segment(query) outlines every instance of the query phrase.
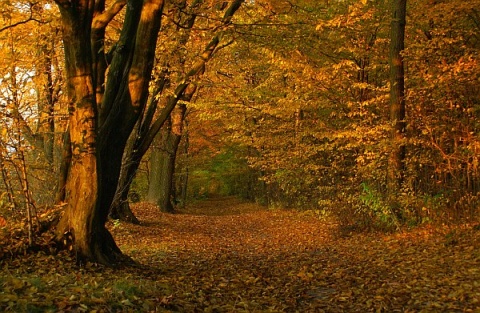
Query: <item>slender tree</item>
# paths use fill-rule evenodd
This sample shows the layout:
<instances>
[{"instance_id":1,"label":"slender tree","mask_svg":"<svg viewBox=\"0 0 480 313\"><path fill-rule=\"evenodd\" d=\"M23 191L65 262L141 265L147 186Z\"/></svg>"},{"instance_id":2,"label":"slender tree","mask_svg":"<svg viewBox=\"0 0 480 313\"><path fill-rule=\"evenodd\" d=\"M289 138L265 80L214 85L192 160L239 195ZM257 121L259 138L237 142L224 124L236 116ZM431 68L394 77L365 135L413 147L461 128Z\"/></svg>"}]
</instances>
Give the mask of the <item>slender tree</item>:
<instances>
[{"instance_id":1,"label":"slender tree","mask_svg":"<svg viewBox=\"0 0 480 313\"><path fill-rule=\"evenodd\" d=\"M181 104L173 111L169 120L155 140L159 142L159 146L152 146L150 176L147 200L158 205L161 211L172 213L175 211L174 205L171 198L175 197L173 190L174 182L175 162L178 148L182 135L184 118L186 110L186 104Z\"/></svg>"},{"instance_id":2,"label":"slender tree","mask_svg":"<svg viewBox=\"0 0 480 313\"><path fill-rule=\"evenodd\" d=\"M405 115L405 88L404 65L402 53L404 49L405 45L406 7L407 0L392 0L391 42L390 51L390 117L393 128L392 133L392 148L389 169L389 193L392 195L398 192L404 180L405 163L405 142L404 142L406 126Z\"/></svg>"}]
</instances>

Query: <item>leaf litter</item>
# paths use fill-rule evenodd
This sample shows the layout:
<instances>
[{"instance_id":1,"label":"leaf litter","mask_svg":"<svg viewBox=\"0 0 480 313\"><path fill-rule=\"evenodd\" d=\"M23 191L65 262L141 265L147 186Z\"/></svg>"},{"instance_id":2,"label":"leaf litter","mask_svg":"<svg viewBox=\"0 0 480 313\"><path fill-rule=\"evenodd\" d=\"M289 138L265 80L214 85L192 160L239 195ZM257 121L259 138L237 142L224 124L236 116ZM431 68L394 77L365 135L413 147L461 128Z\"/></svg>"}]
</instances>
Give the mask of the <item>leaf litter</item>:
<instances>
[{"instance_id":1,"label":"leaf litter","mask_svg":"<svg viewBox=\"0 0 480 313\"><path fill-rule=\"evenodd\" d=\"M307 214L290 210L268 210L258 205L242 202L233 198L223 198L193 204L180 214L159 213L157 207L143 203L132 208L143 224L133 225L121 222L109 222L109 227L122 251L136 261L136 265L118 268L107 268L91 264L78 268L71 255L65 252L55 255L41 251L1 259L0 286L0 310L7 312L268 312L480 312L480 231L478 226L460 225L453 227L427 226L393 234L376 233L341 235L335 223L323 221Z\"/></svg>"}]
</instances>

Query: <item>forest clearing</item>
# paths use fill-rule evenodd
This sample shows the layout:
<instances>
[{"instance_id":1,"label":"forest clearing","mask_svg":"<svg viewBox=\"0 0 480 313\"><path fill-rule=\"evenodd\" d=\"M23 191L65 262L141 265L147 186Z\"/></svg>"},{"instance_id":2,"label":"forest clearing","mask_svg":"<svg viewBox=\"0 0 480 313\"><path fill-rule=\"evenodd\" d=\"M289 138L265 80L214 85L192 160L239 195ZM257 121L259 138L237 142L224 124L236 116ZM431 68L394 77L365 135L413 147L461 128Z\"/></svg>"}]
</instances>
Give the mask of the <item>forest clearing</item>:
<instances>
[{"instance_id":1,"label":"forest clearing","mask_svg":"<svg viewBox=\"0 0 480 313\"><path fill-rule=\"evenodd\" d=\"M460 312L480 312L480 228L465 225L421 227L391 234L381 233L341 233L335 223L323 221L308 213L289 210L269 210L263 207L231 198L223 198L196 203L180 214L158 214L158 208L144 204L132 207L142 223L138 225L124 223L108 224L122 251L136 261L134 265L118 268L89 265L78 268L67 252L54 256L40 252L11 260L7 258L1 259L0 292L0 310L7 312Z\"/></svg>"}]
</instances>

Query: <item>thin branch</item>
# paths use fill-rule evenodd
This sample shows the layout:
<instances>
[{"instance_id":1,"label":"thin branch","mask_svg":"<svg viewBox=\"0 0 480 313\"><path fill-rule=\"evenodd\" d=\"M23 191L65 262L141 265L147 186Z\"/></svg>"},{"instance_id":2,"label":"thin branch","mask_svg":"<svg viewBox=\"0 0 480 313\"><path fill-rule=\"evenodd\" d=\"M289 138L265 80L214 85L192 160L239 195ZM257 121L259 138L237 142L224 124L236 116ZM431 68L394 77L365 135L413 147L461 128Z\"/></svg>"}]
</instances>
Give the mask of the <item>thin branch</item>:
<instances>
[{"instance_id":1,"label":"thin branch","mask_svg":"<svg viewBox=\"0 0 480 313\"><path fill-rule=\"evenodd\" d=\"M15 24L8 25L1 28L0 29L0 33L9 29L12 28L16 27L20 25L25 24L32 21L37 22L41 24L45 24L46 22L41 21L34 18L33 19L32 13L30 13L30 17L28 19L14 23Z\"/></svg>"}]
</instances>

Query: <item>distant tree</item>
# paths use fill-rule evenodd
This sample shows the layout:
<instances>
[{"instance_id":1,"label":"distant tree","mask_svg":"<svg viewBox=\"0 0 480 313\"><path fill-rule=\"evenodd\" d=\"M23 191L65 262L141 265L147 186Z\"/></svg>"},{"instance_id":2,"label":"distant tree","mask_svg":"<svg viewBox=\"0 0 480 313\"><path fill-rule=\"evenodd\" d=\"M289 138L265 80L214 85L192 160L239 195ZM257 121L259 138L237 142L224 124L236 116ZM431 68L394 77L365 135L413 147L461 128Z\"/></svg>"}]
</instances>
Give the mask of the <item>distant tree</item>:
<instances>
[{"instance_id":1,"label":"distant tree","mask_svg":"<svg viewBox=\"0 0 480 313\"><path fill-rule=\"evenodd\" d=\"M151 149L150 162L150 167L148 193L146 199L148 201L158 205L161 211L172 213L175 211L175 204L173 203L174 193L174 176L177 152L182 135L184 119L186 108L186 104L180 104L172 113L166 124L157 136Z\"/></svg>"},{"instance_id":2,"label":"distant tree","mask_svg":"<svg viewBox=\"0 0 480 313\"><path fill-rule=\"evenodd\" d=\"M398 194L403 183L405 172L405 146L406 121L405 94L405 75L403 58L402 54L405 48L406 7L407 0L392 0L391 42L390 51L390 117L393 128L392 133L392 149L389 167L389 194Z\"/></svg>"}]
</instances>

